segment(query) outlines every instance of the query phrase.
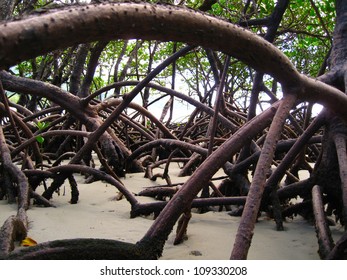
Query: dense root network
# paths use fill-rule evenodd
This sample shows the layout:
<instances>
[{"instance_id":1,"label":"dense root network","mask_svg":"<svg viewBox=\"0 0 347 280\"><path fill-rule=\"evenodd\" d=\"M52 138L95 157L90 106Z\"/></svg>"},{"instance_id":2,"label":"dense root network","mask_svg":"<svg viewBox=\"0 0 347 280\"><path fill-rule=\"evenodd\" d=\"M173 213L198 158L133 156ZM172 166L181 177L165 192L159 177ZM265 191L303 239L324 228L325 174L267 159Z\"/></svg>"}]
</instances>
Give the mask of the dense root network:
<instances>
[{"instance_id":1,"label":"dense root network","mask_svg":"<svg viewBox=\"0 0 347 280\"><path fill-rule=\"evenodd\" d=\"M208 211L212 207L221 211L235 209L230 213L242 216L231 255L231 259L246 259L257 218L262 212L273 218L278 230L283 230L283 220L298 214L315 221L321 259L346 258L346 233L335 243L331 237L326 215L333 215L338 223L347 226L347 193L346 114L347 98L330 73L314 80L298 73L287 57L271 44L273 37L270 29L265 39L230 23L194 10L166 5L153 5L145 3L112 3L106 4L64 7L0 25L0 109L2 113L0 136L1 168L0 199L7 199L9 203L18 203L18 213L6 220L0 231L0 258L24 259L155 259L160 257L167 238L178 221L176 244L183 242L192 207L201 212ZM74 177L76 173L85 175L88 181L101 180L113 185L131 205L131 217L155 213L156 219L146 234L135 244L99 239L77 239L53 241L15 251L15 241L22 241L28 233L26 211L32 204L53 207L50 198L67 180L71 187L71 204L79 201L78 185ZM139 39L183 42L188 45L177 49L139 81L120 80L90 92L97 63L101 53L112 39ZM217 51L224 53L224 63L217 74L214 88L199 100L153 81L161 72L173 68L179 59L201 50L205 52L213 69L213 56ZM70 52L76 54L75 67L71 71L69 92L60 85L22 77L14 73L10 67L28 59L64 48L81 44ZM259 114L240 107L232 95L224 94L231 58L235 58L257 70L253 89L260 88L271 96L271 106ZM132 172L142 172L149 180L164 179L168 184L146 189L138 194L156 198L152 203L140 203L135 195L123 185L121 178ZM186 120L179 122L164 119L172 112L172 103L176 98L194 105L194 110ZM146 100L152 90L170 97L159 118L153 115ZM278 100L264 84L260 73L269 74L282 85L284 97ZM27 102L10 102L7 92L17 93L22 99L39 101L41 109L29 110ZM182 185L172 184L170 177L170 165L179 163L181 167ZM310 113L312 101L322 103L326 108L315 118ZM90 51L85 81L80 85L78 80L82 73L77 64L84 64ZM287 6L279 1L277 9L284 9L277 20L277 27ZM146 102L141 106L132 101L140 94ZM311 175L303 181L298 174L303 169ZM339 40L331 56L337 60L339 53ZM252 94L250 104L257 104L257 94ZM216 178L215 174L222 169L226 176ZM102 95L111 91L115 93L105 100ZM42 184L45 189L43 193L36 192ZM300 196L300 202L292 202ZM335 74L340 65L335 65ZM164 167L156 174L159 166Z\"/></svg>"}]
</instances>

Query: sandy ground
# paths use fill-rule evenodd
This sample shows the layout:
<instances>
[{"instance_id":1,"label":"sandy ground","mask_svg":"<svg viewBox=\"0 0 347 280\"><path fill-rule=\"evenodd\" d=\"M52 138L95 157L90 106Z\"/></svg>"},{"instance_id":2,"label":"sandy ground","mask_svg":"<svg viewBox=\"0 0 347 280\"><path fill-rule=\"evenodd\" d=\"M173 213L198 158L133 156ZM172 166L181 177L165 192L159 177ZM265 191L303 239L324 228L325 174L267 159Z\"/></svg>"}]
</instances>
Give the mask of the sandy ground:
<instances>
[{"instance_id":1,"label":"sandy ground","mask_svg":"<svg viewBox=\"0 0 347 280\"><path fill-rule=\"evenodd\" d=\"M66 183L66 195L63 194L65 188L61 188L60 195L55 194L52 201L57 208L43 208L33 206L27 211L30 223L28 236L40 243L46 241L58 239L85 237L116 239L134 243L141 239L153 221L153 216L130 219L130 205L125 199L118 201L114 200L118 190L111 185L100 182L85 184L83 176L76 176L80 193L80 201L74 205L69 204L70 194L69 184ZM240 218L230 216L225 212L209 212L204 214L193 213L188 229L188 240L179 245L172 245L176 234L171 234L164 249L162 259L180 260L187 259L197 260L208 259L212 260L229 259ZM251 248L248 255L248 259L263 260L309 260L320 259L317 252L318 246L315 231L313 226L299 217L285 222L285 231L279 232L275 230L275 223L262 216L256 226ZM136 194L145 187L166 183L160 180L153 182L143 177L142 174L128 174L127 178L123 181L127 188ZM0 201L0 225L10 216L16 213L16 205L8 205L6 201ZM342 235L343 229L340 225L330 227L335 240ZM183 181L187 178L179 178L175 175L179 170L173 170L170 174L173 183ZM152 198L142 197L136 197L141 201L148 201Z\"/></svg>"}]
</instances>

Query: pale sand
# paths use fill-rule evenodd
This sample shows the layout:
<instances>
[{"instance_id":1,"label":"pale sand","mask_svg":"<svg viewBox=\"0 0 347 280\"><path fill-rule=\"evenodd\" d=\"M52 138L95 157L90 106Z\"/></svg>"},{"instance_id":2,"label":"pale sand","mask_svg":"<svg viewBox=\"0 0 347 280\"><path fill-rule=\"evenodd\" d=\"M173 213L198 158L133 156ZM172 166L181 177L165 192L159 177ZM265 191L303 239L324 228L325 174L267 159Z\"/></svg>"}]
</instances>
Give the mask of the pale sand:
<instances>
[{"instance_id":1,"label":"pale sand","mask_svg":"<svg viewBox=\"0 0 347 280\"><path fill-rule=\"evenodd\" d=\"M153 216L130 219L130 204L124 199L117 201L113 200L117 193L117 189L111 185L100 182L85 184L83 176L75 176L79 186L80 198L78 204L73 205L69 204L70 196L70 190L69 185L66 181L66 196L62 194L64 190L61 188L61 195L55 194L52 201L57 208L46 208L31 206L27 213L30 221L28 236L40 243L51 240L60 239L85 237L115 239L134 243L140 240L153 222ZM181 244L174 246L173 241L175 237L174 231L170 236L165 246L162 259L173 259L177 260L188 259L198 260L207 259L229 259L240 218L230 216L225 212L210 212L203 214L193 213L188 229L188 240ZM262 215L256 226L251 248L248 255L248 259L254 259L273 260L277 259L288 260L308 259L306 260L320 259L317 252L318 246L314 226L305 221L299 217L285 222L285 231L279 232L275 230L275 223ZM161 180L153 182L143 177L143 173L129 174L123 181L127 188L136 194L145 187L166 183ZM16 205L8 205L6 201L0 201L0 226L11 215L16 213ZM343 234L343 228L339 225L331 227L335 241ZM170 174L173 183L187 180L176 176L178 170L174 170ZM146 197L137 197L141 202L150 201L153 199Z\"/></svg>"}]
</instances>

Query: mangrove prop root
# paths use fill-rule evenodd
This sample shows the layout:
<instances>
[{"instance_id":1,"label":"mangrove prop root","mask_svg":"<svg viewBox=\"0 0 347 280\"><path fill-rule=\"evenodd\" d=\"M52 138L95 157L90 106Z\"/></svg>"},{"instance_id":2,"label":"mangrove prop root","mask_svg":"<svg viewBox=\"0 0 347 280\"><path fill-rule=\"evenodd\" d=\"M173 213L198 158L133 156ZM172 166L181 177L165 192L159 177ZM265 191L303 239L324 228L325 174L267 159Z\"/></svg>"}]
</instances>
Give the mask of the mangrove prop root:
<instances>
[{"instance_id":1,"label":"mangrove prop root","mask_svg":"<svg viewBox=\"0 0 347 280\"><path fill-rule=\"evenodd\" d=\"M326 258L334 247L334 242L331 236L331 232L327 223L325 214L324 209L324 205L322 199L321 190L319 186L315 185L312 189L312 200L313 210L315 218L315 226L318 240L319 248L319 254L322 259Z\"/></svg>"},{"instance_id":2,"label":"mangrove prop root","mask_svg":"<svg viewBox=\"0 0 347 280\"><path fill-rule=\"evenodd\" d=\"M0 257L5 256L11 252L15 247L15 241L19 241L23 240L26 236L27 235L27 231L26 227L22 221L21 219L14 215L8 218L4 223L0 230Z\"/></svg>"},{"instance_id":3,"label":"mangrove prop root","mask_svg":"<svg viewBox=\"0 0 347 280\"><path fill-rule=\"evenodd\" d=\"M177 245L181 243L186 239L188 238L187 235L187 230L188 224L192 216L191 211L189 208L188 210L184 212L178 222L177 230L176 233L177 233L176 237L174 241L174 245Z\"/></svg>"},{"instance_id":4,"label":"mangrove prop root","mask_svg":"<svg viewBox=\"0 0 347 280\"><path fill-rule=\"evenodd\" d=\"M347 257L347 232L345 232L341 238L337 241L335 246L334 247L327 256L326 259L332 260L335 259L346 259Z\"/></svg>"},{"instance_id":5,"label":"mangrove prop root","mask_svg":"<svg viewBox=\"0 0 347 280\"><path fill-rule=\"evenodd\" d=\"M233 249L231 255L231 259L246 259L253 235L253 232L266 182L267 173L269 172L273 158L276 144L279 138L282 128L291 108L295 103L297 98L294 94L290 94L285 96L280 105L272 122L263 147L255 172L247 198L241 220L235 240Z\"/></svg>"},{"instance_id":6,"label":"mangrove prop root","mask_svg":"<svg viewBox=\"0 0 347 280\"><path fill-rule=\"evenodd\" d=\"M140 245L113 240L103 239L81 238L83 239L74 239L58 240L42 243L38 245L16 250L2 258L7 259L56 260L124 260L147 259L154 259L150 249L145 248Z\"/></svg>"}]
</instances>

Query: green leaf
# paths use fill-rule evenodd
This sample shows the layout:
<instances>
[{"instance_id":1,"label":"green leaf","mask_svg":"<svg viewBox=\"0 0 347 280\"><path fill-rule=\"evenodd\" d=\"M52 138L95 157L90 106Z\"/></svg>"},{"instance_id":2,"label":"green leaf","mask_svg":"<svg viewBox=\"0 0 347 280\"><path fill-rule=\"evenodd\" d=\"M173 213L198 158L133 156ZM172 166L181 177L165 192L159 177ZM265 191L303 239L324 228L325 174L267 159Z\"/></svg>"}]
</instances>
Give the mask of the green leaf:
<instances>
[{"instance_id":1,"label":"green leaf","mask_svg":"<svg viewBox=\"0 0 347 280\"><path fill-rule=\"evenodd\" d=\"M39 121L36 125L39 130L43 130L49 126L50 124L50 122L41 122Z\"/></svg>"},{"instance_id":2,"label":"green leaf","mask_svg":"<svg viewBox=\"0 0 347 280\"><path fill-rule=\"evenodd\" d=\"M38 143L42 144L44 142L44 138L41 136L36 136L36 139Z\"/></svg>"}]
</instances>

